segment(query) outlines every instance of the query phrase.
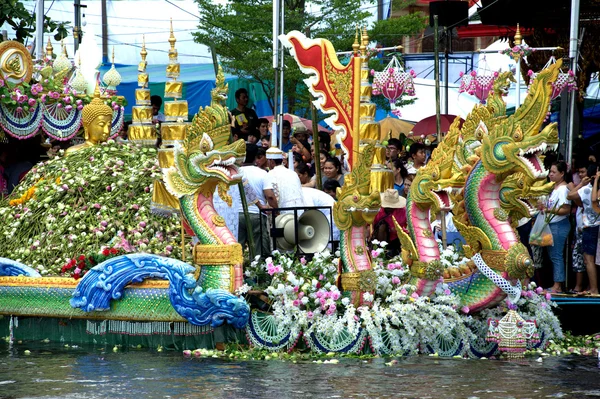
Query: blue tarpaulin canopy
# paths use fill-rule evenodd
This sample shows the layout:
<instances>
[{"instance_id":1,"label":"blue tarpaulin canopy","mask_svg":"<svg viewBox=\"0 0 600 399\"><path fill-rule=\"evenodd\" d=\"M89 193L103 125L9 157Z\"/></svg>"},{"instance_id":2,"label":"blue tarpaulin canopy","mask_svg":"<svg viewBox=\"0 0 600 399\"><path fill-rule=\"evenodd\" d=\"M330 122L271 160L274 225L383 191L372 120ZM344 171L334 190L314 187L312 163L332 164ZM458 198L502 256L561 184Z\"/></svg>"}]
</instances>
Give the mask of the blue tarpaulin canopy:
<instances>
[{"instance_id":1,"label":"blue tarpaulin canopy","mask_svg":"<svg viewBox=\"0 0 600 399\"><path fill-rule=\"evenodd\" d=\"M210 92L215 86L215 76L213 64L187 64L181 66L181 73L178 80L184 83L182 95L188 102L189 113L190 117L198 111L199 107L204 107L210 104L211 99ZM227 103L229 109L235 108L236 104L234 94L237 89L244 87L248 90L252 106L259 116L272 114L271 110L262 89L259 85L248 80L231 75L225 74L226 81L229 85L229 97ZM122 78L122 82L117 88L118 94L125 97L128 103L125 109L126 119L131 119L131 108L135 103L135 89L139 88L137 82L137 65L114 65ZM148 65L146 71L149 75L149 88L152 95L158 95L164 97L165 82L172 79L166 77L166 65ZM110 65L105 65L100 68L101 78L110 69Z\"/></svg>"}]
</instances>

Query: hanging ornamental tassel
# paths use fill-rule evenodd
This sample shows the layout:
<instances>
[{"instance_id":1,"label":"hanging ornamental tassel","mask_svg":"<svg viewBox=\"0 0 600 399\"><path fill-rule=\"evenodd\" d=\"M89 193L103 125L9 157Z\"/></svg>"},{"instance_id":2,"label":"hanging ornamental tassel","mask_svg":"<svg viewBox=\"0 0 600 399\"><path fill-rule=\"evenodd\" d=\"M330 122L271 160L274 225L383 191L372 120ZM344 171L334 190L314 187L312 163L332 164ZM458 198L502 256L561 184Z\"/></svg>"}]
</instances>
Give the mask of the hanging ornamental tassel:
<instances>
[{"instance_id":1,"label":"hanging ornamental tassel","mask_svg":"<svg viewBox=\"0 0 600 399\"><path fill-rule=\"evenodd\" d=\"M401 64L397 58L393 56L390 62L383 71L377 71L371 70L371 75L373 76L372 95L383 95L389 102L392 113L397 116L401 116L400 110L396 106L396 101L404 94L411 96L415 95L414 83L413 78L416 77L415 71L405 72Z\"/></svg>"}]
</instances>

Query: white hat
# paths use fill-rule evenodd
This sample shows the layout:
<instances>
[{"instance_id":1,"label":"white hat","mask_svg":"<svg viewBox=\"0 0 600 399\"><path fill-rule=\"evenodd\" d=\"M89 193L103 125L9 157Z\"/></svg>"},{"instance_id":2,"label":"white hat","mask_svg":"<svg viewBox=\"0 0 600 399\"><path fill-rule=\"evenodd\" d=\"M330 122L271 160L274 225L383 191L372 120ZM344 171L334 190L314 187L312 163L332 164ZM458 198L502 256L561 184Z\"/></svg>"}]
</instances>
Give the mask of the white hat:
<instances>
[{"instance_id":1,"label":"white hat","mask_svg":"<svg viewBox=\"0 0 600 399\"><path fill-rule=\"evenodd\" d=\"M283 153L279 148L275 147L270 147L266 152L266 158L269 159L283 159Z\"/></svg>"},{"instance_id":2,"label":"white hat","mask_svg":"<svg viewBox=\"0 0 600 399\"><path fill-rule=\"evenodd\" d=\"M380 193L381 201L381 208L402 208L406 206L406 199L403 197L401 197L396 189L387 189L384 193Z\"/></svg>"}]
</instances>

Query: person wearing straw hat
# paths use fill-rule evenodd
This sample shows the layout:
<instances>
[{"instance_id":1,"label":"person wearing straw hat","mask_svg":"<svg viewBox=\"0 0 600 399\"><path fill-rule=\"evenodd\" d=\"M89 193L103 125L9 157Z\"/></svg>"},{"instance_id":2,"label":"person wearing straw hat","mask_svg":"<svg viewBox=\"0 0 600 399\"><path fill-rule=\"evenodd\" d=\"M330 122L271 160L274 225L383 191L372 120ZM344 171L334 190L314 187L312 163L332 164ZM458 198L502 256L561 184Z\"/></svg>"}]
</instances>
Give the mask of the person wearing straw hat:
<instances>
[{"instance_id":1,"label":"person wearing straw hat","mask_svg":"<svg viewBox=\"0 0 600 399\"><path fill-rule=\"evenodd\" d=\"M407 227L406 208L406 199L400 196L397 190L393 189L388 189L384 192L380 193L381 199L381 208L374 220L372 238L380 241L384 241L388 243L386 250L389 256L394 256L400 254L400 243L393 221L393 217L405 231Z\"/></svg>"},{"instance_id":2,"label":"person wearing straw hat","mask_svg":"<svg viewBox=\"0 0 600 399\"><path fill-rule=\"evenodd\" d=\"M294 171L287 168L283 165L283 160L284 154L278 147L272 147L267 150L266 155L267 160L270 170L268 173L263 190L266 199L270 207L275 208L280 208L303 207L304 203L302 185L298 176Z\"/></svg>"}]
</instances>

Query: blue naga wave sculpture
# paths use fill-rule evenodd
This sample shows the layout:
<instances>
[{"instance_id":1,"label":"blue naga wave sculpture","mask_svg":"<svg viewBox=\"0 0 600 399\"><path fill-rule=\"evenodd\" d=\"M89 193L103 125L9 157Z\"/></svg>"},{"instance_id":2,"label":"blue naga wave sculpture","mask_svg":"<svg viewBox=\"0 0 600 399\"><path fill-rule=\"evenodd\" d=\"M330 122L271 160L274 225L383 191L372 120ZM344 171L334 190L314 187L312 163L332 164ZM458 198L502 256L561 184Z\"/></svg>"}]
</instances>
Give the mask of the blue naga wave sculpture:
<instances>
[{"instance_id":1,"label":"blue naga wave sculpture","mask_svg":"<svg viewBox=\"0 0 600 399\"><path fill-rule=\"evenodd\" d=\"M16 261L9 259L0 257L0 276L23 276L32 277L36 278L41 276L36 270L26 265Z\"/></svg>"},{"instance_id":2,"label":"blue naga wave sculpture","mask_svg":"<svg viewBox=\"0 0 600 399\"><path fill-rule=\"evenodd\" d=\"M211 324L214 328L226 322L237 328L244 328L248 321L250 308L244 300L222 289L209 289L205 291L197 285L193 275L195 268L187 263L175 259L149 254L138 253L119 256L107 260L88 271L77 286L70 301L72 307L81 309L86 312L110 310L110 300L117 300L122 297L125 286L132 283L138 283L151 277L170 280L169 298L174 309L192 324L197 325L204 325Z\"/></svg>"}]
</instances>

